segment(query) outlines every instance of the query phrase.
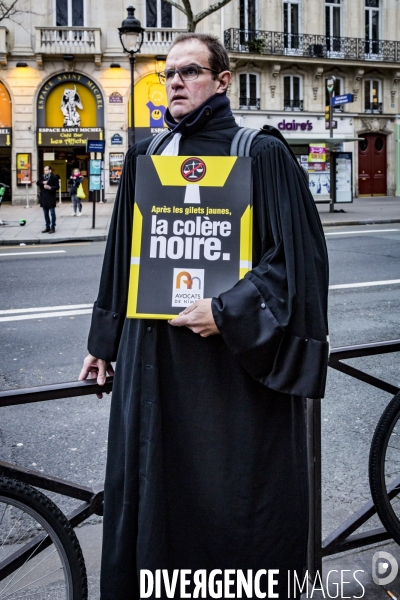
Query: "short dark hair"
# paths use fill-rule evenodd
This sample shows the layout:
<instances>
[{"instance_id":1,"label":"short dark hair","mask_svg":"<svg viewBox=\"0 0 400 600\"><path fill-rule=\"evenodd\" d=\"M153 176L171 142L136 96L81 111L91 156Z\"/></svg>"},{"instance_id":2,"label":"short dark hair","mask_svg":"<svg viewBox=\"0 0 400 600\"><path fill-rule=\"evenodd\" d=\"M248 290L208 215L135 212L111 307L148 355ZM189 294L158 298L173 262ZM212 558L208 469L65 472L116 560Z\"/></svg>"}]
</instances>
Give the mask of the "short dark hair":
<instances>
[{"instance_id":1,"label":"short dark hair","mask_svg":"<svg viewBox=\"0 0 400 600\"><path fill-rule=\"evenodd\" d=\"M51 165L45 165L45 168L47 166L48 169L52 171L53 169L53 167Z\"/></svg>"},{"instance_id":2,"label":"short dark hair","mask_svg":"<svg viewBox=\"0 0 400 600\"><path fill-rule=\"evenodd\" d=\"M219 73L230 70L229 57L226 50L218 38L215 36L207 34L191 32L179 34L176 38L170 48L170 50L175 46L180 43L192 40L198 40L206 46L210 54L209 59L210 68ZM213 74L213 78L216 79L216 74Z\"/></svg>"}]
</instances>

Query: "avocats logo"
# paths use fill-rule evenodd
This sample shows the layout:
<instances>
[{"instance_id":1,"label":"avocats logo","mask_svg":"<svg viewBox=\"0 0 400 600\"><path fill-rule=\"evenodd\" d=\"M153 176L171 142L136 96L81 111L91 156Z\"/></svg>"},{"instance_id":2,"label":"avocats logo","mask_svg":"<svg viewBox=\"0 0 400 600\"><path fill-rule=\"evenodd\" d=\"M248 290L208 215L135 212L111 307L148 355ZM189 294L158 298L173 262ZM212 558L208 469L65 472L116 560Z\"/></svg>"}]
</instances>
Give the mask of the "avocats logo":
<instances>
[{"instance_id":1,"label":"avocats logo","mask_svg":"<svg viewBox=\"0 0 400 600\"><path fill-rule=\"evenodd\" d=\"M181 174L185 180L192 183L196 183L201 180L205 176L206 172L206 166L203 160L195 157L191 157L183 162L181 168Z\"/></svg>"},{"instance_id":2,"label":"avocats logo","mask_svg":"<svg viewBox=\"0 0 400 600\"><path fill-rule=\"evenodd\" d=\"M204 269L193 269L175 268L173 273L172 298L172 307L186 307L198 300L203 298L204 290Z\"/></svg>"}]
</instances>

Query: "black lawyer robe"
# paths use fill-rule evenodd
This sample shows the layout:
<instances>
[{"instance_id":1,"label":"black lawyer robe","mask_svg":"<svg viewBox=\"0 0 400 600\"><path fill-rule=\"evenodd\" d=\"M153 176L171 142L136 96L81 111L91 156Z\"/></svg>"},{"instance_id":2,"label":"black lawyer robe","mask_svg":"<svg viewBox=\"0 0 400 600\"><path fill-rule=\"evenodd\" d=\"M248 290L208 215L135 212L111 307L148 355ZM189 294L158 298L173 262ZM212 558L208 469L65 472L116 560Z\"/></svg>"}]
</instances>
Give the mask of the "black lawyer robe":
<instances>
[{"instance_id":1,"label":"black lawyer robe","mask_svg":"<svg viewBox=\"0 0 400 600\"><path fill-rule=\"evenodd\" d=\"M111 410L106 480L101 592L101 600L138 600L138 577L140 569L243 569L280 569L280 598L285 598L287 570L301 572L305 565L308 520L305 428L302 396L318 397L323 396L328 352L326 315L328 280L327 258L323 233L315 206L302 174L282 142L264 134L256 139L252 147L254 188L253 270L231 290L212 300L212 310L221 335L203 338L184 327L175 329L166 322L125 319L129 273L136 155L145 153L149 140L142 142L129 151L117 197L105 257L98 299L95 305L88 347L92 355L111 361L118 357ZM180 155L229 155L231 141L238 128L233 118L210 119L201 130L181 137Z\"/></svg>"}]
</instances>

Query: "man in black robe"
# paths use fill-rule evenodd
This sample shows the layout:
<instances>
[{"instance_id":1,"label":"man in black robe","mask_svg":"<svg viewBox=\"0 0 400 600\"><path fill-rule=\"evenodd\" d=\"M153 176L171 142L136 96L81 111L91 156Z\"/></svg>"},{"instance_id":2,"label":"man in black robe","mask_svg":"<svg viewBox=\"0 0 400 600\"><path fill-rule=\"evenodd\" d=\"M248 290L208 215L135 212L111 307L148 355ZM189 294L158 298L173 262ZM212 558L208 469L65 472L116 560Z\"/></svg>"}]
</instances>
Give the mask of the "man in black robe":
<instances>
[{"instance_id":1,"label":"man in black robe","mask_svg":"<svg viewBox=\"0 0 400 600\"><path fill-rule=\"evenodd\" d=\"M277 569L279 598L287 598L287 571L301 576L306 560L308 512L304 397L319 398L324 392L328 356L327 327L328 264L323 232L305 176L284 142L269 134L260 134L251 147L253 182L253 269L231 289L216 298L200 300L172 321L127 319L126 315L137 155L145 154L151 140L141 141L128 151L111 223L98 298L94 308L88 350L80 378L95 377L103 385L107 372L112 375L111 361L117 360L111 410L105 493L104 531L101 586L101 600L138 600L140 571L184 569L213 571L230 569L259 573L262 593L268 593L267 577L262 570ZM207 35L189 34L176 40L166 59L166 77L169 106L165 119L171 131L156 153L173 151L184 156L229 155L231 142L238 129L225 92L230 80L228 56L216 38ZM183 597L179 585L172 597ZM254 589L246 597L260 597ZM168 597L162 584L161 598Z\"/></svg>"}]
</instances>

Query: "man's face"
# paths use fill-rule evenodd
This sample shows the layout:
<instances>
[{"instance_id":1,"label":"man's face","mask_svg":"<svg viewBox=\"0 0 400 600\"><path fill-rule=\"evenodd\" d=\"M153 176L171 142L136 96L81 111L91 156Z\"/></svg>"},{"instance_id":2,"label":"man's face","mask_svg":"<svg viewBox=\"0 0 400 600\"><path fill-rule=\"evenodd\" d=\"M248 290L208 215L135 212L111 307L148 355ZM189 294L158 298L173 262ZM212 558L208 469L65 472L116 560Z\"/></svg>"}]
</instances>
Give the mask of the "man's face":
<instances>
[{"instance_id":1,"label":"man's face","mask_svg":"<svg viewBox=\"0 0 400 600\"><path fill-rule=\"evenodd\" d=\"M221 93L226 90L227 85L222 85L218 75L206 70L200 70L198 78L193 81L182 81L178 74L175 74L171 84L167 86L168 107L173 118L179 122L185 116L195 109L216 93ZM209 59L209 52L207 46L198 40L189 40L178 44L172 48L168 55L166 63L165 69L175 69L189 65L196 65L210 68ZM213 74L217 79L212 78Z\"/></svg>"},{"instance_id":2,"label":"man's face","mask_svg":"<svg viewBox=\"0 0 400 600\"><path fill-rule=\"evenodd\" d=\"M44 169L44 173L45 175L49 175L51 171L50 171L49 167L45 166Z\"/></svg>"}]
</instances>

